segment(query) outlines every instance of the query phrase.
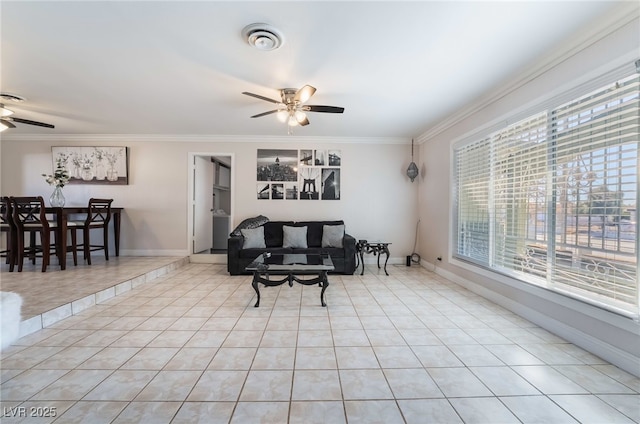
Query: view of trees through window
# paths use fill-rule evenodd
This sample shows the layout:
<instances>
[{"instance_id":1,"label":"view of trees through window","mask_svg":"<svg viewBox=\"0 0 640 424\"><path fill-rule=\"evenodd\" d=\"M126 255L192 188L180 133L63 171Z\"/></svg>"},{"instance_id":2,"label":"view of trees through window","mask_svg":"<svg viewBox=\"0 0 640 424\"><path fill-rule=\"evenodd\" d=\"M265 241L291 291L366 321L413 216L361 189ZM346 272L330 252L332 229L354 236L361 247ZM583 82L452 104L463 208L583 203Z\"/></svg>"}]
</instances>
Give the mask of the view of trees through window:
<instances>
[{"instance_id":1,"label":"view of trees through window","mask_svg":"<svg viewBox=\"0 0 640 424\"><path fill-rule=\"evenodd\" d=\"M496 132L485 139L454 148L456 182L454 256L503 272L529 282L576 296L614 309L637 314L639 297L637 212L638 198L638 156L640 117L640 78L635 75L553 109L530 117Z\"/></svg>"}]
</instances>

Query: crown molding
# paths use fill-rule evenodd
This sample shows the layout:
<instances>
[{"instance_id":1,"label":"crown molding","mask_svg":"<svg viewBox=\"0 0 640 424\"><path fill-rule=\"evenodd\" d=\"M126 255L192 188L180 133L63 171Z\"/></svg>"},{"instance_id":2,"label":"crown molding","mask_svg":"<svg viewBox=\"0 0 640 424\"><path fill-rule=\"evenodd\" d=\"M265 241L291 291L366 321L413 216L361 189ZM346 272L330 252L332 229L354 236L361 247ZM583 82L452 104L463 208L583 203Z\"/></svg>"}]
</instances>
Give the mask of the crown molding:
<instances>
[{"instance_id":1,"label":"crown molding","mask_svg":"<svg viewBox=\"0 0 640 424\"><path fill-rule=\"evenodd\" d=\"M421 144L436 136L497 101L529 83L607 36L640 18L640 6L635 2L624 2L612 12L603 18L599 25L595 25L583 30L566 41L540 60L537 65L507 81L501 88L495 89L489 94L461 109L425 131L415 138L416 143Z\"/></svg>"},{"instance_id":2,"label":"crown molding","mask_svg":"<svg viewBox=\"0 0 640 424\"><path fill-rule=\"evenodd\" d=\"M150 142L181 143L193 142L206 143L221 143L225 142L242 143L273 143L292 144L309 143L318 144L322 143L353 144L392 144L402 145L411 143L411 139L407 137L327 137L278 136L234 135L209 135L187 134L8 134L2 136L1 140L9 142L18 141L62 142L121 143Z\"/></svg>"}]
</instances>

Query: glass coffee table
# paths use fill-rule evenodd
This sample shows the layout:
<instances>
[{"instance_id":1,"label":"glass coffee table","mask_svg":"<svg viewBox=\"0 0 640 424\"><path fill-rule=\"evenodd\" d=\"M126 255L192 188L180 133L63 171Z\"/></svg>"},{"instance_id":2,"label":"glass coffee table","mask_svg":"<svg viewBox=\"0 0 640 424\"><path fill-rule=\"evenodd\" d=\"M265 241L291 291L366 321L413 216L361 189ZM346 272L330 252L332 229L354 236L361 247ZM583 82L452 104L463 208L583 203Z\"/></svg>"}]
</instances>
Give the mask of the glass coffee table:
<instances>
[{"instance_id":1,"label":"glass coffee table","mask_svg":"<svg viewBox=\"0 0 640 424\"><path fill-rule=\"evenodd\" d=\"M258 307L260 303L259 283L269 287L281 285L288 282L289 286L292 287L294 281L303 285L312 285L317 284L322 287L320 295L321 305L325 307L324 293L329 285L327 273L335 269L330 255L310 254L261 254L244 269L253 273L252 285L257 295L257 301L254 306ZM270 275L285 275L284 279L270 279ZM314 277L307 279L298 278L299 275L309 275Z\"/></svg>"}]
</instances>

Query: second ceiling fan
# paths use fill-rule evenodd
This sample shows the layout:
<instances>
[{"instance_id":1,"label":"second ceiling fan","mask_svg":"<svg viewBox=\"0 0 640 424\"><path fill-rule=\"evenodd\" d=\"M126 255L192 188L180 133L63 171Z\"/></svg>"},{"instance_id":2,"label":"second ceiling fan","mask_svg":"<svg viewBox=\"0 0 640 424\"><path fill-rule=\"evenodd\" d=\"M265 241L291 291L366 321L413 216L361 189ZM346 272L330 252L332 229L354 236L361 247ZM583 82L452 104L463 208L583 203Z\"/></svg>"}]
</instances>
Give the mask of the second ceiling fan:
<instances>
[{"instance_id":1,"label":"second ceiling fan","mask_svg":"<svg viewBox=\"0 0 640 424\"><path fill-rule=\"evenodd\" d=\"M6 107L3 102L8 100L19 103L23 102L27 99L16 95L5 93L0 93L0 132L4 131L4 130L17 127L13 124L16 123L25 124L49 128L55 128L54 125L36 121L11 116L14 112Z\"/></svg>"},{"instance_id":2,"label":"second ceiling fan","mask_svg":"<svg viewBox=\"0 0 640 424\"><path fill-rule=\"evenodd\" d=\"M251 116L251 118L256 118L276 113L280 120L287 123L289 127L300 125L305 126L310 123L305 112L336 113L344 113L344 107L317 105L307 105L305 104L317 90L308 84L298 90L291 88L280 89L281 99L280 101L249 92L241 92L243 94L279 105L276 109Z\"/></svg>"}]
</instances>

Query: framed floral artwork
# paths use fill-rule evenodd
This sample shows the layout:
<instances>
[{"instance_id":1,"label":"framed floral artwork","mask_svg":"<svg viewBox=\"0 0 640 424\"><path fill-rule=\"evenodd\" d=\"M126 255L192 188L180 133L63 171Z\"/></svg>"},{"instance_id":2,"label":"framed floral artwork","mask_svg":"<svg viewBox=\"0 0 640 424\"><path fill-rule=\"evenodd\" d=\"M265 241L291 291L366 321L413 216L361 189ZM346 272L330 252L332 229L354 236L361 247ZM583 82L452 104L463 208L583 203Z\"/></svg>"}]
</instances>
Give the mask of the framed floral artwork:
<instances>
[{"instance_id":1,"label":"framed floral artwork","mask_svg":"<svg viewBox=\"0 0 640 424\"><path fill-rule=\"evenodd\" d=\"M70 146L68 147L52 147L52 154L53 168L55 169L60 165L68 171L70 178L67 184L97 184L128 185L128 147L84 147Z\"/></svg>"}]
</instances>

